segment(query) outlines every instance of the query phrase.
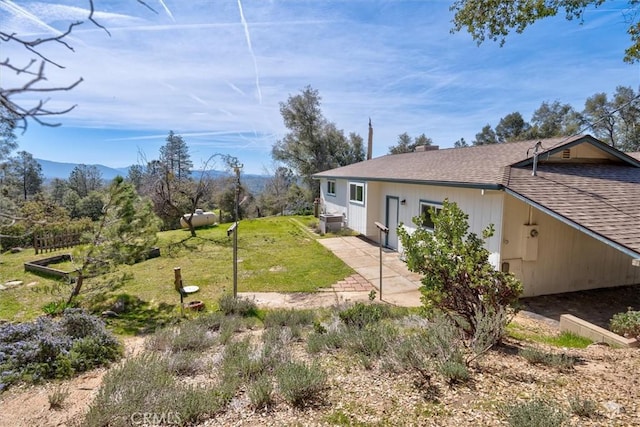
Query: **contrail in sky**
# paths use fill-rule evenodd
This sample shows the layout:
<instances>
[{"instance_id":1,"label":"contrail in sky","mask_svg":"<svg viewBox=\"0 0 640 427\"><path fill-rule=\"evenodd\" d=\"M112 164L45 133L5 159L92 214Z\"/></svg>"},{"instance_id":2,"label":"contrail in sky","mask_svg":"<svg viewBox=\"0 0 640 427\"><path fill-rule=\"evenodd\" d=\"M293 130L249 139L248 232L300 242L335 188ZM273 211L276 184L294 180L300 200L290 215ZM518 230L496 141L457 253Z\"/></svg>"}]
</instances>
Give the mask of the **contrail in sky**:
<instances>
[{"instance_id":1,"label":"contrail in sky","mask_svg":"<svg viewBox=\"0 0 640 427\"><path fill-rule=\"evenodd\" d=\"M59 31L45 23L44 21L39 18L18 5L11 1L4 1L5 6L8 10L12 10L13 12L23 16L43 27L57 35L62 34L61 31Z\"/></svg>"},{"instance_id":2,"label":"contrail in sky","mask_svg":"<svg viewBox=\"0 0 640 427\"><path fill-rule=\"evenodd\" d=\"M253 60L255 73L256 77L256 86L258 94L259 102L262 105L262 97L261 93L259 75L258 70L257 63L252 47L248 25L246 21L244 16L243 11L241 0L238 0L238 3L241 21L244 27L245 34L249 51L250 54Z\"/></svg>"},{"instance_id":3,"label":"contrail in sky","mask_svg":"<svg viewBox=\"0 0 640 427\"><path fill-rule=\"evenodd\" d=\"M172 19L173 22L175 22L175 19L172 13L167 6L164 1L165 0L159 0L160 3L163 7L168 16Z\"/></svg>"}]
</instances>

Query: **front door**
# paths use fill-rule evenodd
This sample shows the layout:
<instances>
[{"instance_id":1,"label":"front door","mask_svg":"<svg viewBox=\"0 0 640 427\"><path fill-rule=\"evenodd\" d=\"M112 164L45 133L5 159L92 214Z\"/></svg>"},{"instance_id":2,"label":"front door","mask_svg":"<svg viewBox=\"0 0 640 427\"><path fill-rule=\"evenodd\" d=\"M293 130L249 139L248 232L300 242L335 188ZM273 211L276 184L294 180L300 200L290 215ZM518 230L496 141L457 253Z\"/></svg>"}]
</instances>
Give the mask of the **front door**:
<instances>
[{"instance_id":1,"label":"front door","mask_svg":"<svg viewBox=\"0 0 640 427\"><path fill-rule=\"evenodd\" d=\"M397 250L398 248L398 239L397 230L399 218L399 198L394 196L386 196L386 217L385 226L387 226L389 230L386 237L385 246L392 249Z\"/></svg>"}]
</instances>

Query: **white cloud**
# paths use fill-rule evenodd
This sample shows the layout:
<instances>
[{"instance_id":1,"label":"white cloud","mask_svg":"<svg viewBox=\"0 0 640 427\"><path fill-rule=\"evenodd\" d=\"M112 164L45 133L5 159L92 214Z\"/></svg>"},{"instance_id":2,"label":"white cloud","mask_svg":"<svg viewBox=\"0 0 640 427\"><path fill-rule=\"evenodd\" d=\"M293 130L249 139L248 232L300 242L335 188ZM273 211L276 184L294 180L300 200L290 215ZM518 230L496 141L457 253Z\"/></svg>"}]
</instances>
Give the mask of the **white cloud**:
<instances>
[{"instance_id":1,"label":"white cloud","mask_svg":"<svg viewBox=\"0 0 640 427\"><path fill-rule=\"evenodd\" d=\"M598 91L612 92L617 85L639 86L638 68L621 62L627 42L624 23L617 21L617 11L602 10L582 26L559 19L538 23L521 35L510 36L504 49L489 41L478 48L467 33L450 34L449 1L258 1L228 2L160 0L148 2L157 14L131 0L118 0L96 4L96 18L110 30L111 36L87 23L74 32L74 53L58 46L48 51L67 68L60 70L50 69L50 82L69 83L81 76L86 80L74 91L53 95L49 106L63 108L78 103L78 107L63 119L66 126L140 130L158 136L173 128L201 151L206 148L252 151L260 153L255 163L269 164L268 154L273 143L285 133L278 104L308 85L320 90L324 115L343 129L366 135L369 116L373 120L377 154L383 154L402 131L415 135L424 132L442 146L449 146L461 136L470 141L487 122L493 125L505 114L519 110L527 120L542 101L559 99L580 108L585 98ZM48 34L65 28L67 21L86 18L86 0L30 1L19 2L25 13L8 9L9 2L0 2L0 25L9 22L20 32ZM6 45L2 55L24 59L25 52ZM15 84L16 76L3 76L3 83ZM96 143L95 152L102 150L102 143Z\"/></svg>"}]
</instances>

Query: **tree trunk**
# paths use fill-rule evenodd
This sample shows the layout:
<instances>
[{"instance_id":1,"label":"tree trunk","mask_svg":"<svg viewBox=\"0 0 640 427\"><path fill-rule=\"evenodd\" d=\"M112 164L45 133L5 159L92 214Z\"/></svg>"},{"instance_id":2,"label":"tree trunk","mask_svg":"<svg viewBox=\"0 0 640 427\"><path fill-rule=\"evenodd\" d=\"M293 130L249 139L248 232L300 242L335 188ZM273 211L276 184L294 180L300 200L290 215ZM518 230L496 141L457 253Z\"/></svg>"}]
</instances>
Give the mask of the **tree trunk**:
<instances>
[{"instance_id":1,"label":"tree trunk","mask_svg":"<svg viewBox=\"0 0 640 427\"><path fill-rule=\"evenodd\" d=\"M67 305L71 304L72 300L78 295L82 287L83 283L83 275L82 271L78 271L78 276L76 284L67 302Z\"/></svg>"}]
</instances>

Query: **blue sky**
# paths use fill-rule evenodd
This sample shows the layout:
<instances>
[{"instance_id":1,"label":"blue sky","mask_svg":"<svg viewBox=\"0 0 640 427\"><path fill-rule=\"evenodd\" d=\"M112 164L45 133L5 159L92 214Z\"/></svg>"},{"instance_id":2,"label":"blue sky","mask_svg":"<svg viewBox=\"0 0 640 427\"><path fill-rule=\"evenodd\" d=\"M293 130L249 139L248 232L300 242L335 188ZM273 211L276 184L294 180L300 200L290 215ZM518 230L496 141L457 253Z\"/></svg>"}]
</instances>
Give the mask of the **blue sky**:
<instances>
[{"instance_id":1,"label":"blue sky","mask_svg":"<svg viewBox=\"0 0 640 427\"><path fill-rule=\"evenodd\" d=\"M112 36L88 24L78 27L69 40L76 52L70 52L60 46L47 46L46 53L65 66L64 70L47 67L50 83L69 84L81 76L85 81L68 93L51 94L49 108L77 107L67 115L51 119L63 125L52 129L31 122L26 133L17 135L21 149L48 160L120 167L156 158L170 129L185 138L196 167L214 153L235 155L245 164L245 173L260 173L272 168L271 146L286 133L279 111L279 104L309 85L320 91L324 116L346 132L357 132L366 139L369 116L374 126L374 157L385 154L403 131L415 136L424 133L442 147L451 147L461 136L470 142L486 123L495 126L501 117L518 110L527 121L542 102L558 100L582 110L586 98L598 92L613 93L618 85L640 87L640 67L622 62L625 47L629 44L624 12L629 2L609 0L601 8L587 11L583 24L558 17L538 22L522 34L511 34L503 48L491 41L478 46L467 33L451 33L451 1L303 0L146 0L157 15L133 0L95 0L97 20L108 28ZM0 25L19 34L49 36L66 27L67 21L86 18L87 0L32 1L0 0ZM0 56L26 62L30 57L25 50L3 42ZM2 86L15 83L17 77L3 70Z\"/></svg>"}]
</instances>

